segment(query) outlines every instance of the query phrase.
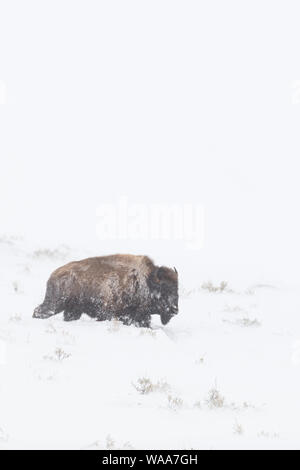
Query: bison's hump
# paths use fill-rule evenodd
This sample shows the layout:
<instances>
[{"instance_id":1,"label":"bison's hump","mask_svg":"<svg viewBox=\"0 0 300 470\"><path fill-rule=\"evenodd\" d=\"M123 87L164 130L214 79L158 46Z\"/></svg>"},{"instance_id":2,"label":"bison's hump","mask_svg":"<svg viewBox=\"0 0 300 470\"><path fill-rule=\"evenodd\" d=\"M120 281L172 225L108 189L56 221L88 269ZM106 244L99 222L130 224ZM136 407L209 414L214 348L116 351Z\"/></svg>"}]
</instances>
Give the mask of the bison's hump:
<instances>
[{"instance_id":1,"label":"bison's hump","mask_svg":"<svg viewBox=\"0 0 300 470\"><path fill-rule=\"evenodd\" d=\"M148 277L154 268L154 265L151 259L146 256L131 255L123 254L118 254L114 255L88 258L78 261L71 262L57 269L52 273L51 278L59 279L69 275L98 278L116 273L123 274L124 275L134 269L140 276Z\"/></svg>"}]
</instances>

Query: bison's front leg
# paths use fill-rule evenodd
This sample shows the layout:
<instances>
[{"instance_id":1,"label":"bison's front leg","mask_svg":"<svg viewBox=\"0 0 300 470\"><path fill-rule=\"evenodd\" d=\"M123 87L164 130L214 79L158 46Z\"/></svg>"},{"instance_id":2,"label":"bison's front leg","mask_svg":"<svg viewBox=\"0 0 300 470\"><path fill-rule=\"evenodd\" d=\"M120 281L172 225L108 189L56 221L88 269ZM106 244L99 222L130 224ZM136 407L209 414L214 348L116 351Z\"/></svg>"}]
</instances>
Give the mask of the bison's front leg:
<instances>
[{"instance_id":1,"label":"bison's front leg","mask_svg":"<svg viewBox=\"0 0 300 470\"><path fill-rule=\"evenodd\" d=\"M134 325L137 327L151 328L151 315L141 314L133 310L129 314L125 315L120 318L124 325Z\"/></svg>"},{"instance_id":2,"label":"bison's front leg","mask_svg":"<svg viewBox=\"0 0 300 470\"><path fill-rule=\"evenodd\" d=\"M132 312L133 324L138 327L150 328L151 326L151 316L149 313L145 312L143 308L139 307L138 307L133 311Z\"/></svg>"},{"instance_id":3,"label":"bison's front leg","mask_svg":"<svg viewBox=\"0 0 300 470\"><path fill-rule=\"evenodd\" d=\"M138 319L134 321L135 326L139 327L150 328L151 326L151 316L147 317L146 317Z\"/></svg>"},{"instance_id":4,"label":"bison's front leg","mask_svg":"<svg viewBox=\"0 0 300 470\"><path fill-rule=\"evenodd\" d=\"M65 310L64 313L64 321L72 321L80 319L82 313L77 311L73 311Z\"/></svg>"}]
</instances>

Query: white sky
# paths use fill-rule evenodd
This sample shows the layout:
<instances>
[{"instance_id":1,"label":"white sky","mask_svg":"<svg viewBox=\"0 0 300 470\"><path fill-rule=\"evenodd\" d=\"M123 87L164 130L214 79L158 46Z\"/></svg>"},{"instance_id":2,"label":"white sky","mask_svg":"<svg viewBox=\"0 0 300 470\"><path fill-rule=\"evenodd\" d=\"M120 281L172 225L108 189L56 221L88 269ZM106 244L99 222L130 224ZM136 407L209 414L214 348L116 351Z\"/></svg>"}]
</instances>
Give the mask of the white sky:
<instances>
[{"instance_id":1,"label":"white sky","mask_svg":"<svg viewBox=\"0 0 300 470\"><path fill-rule=\"evenodd\" d=\"M242 271L254 266L261 275L280 275L284 278L298 274L300 229L299 216L300 95L296 91L300 88L299 29L300 5L298 1L154 1L90 1L32 1L0 0L0 152L1 164L0 187L1 233L21 233L38 241L52 239L64 242L80 241L81 245L96 242L96 208L103 202L112 202L125 195L134 203L186 203L203 204L206 214L206 242L202 251L192 254L185 252L183 245L161 245L168 258L184 257L187 263L223 263L228 271L236 266ZM158 248L151 241L138 244L138 250L150 254ZM121 244L111 247L123 252L129 247Z\"/></svg>"}]
</instances>

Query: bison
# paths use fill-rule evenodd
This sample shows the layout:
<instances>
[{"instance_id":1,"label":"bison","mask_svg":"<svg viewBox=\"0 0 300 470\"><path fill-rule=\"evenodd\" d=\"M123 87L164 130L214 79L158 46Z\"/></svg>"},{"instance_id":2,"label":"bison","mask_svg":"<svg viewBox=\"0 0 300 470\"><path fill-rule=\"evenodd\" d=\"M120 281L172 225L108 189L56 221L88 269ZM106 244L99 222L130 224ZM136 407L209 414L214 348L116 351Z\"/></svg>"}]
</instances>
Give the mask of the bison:
<instances>
[{"instance_id":1,"label":"bison","mask_svg":"<svg viewBox=\"0 0 300 470\"><path fill-rule=\"evenodd\" d=\"M150 327L152 314L159 314L163 325L167 324L173 316L178 313L178 275L176 269L155 266L151 259L146 256L124 255L119 254L109 256L95 257L69 263L59 268L53 272L48 281L44 302L34 310L33 318L45 319L64 311L64 321L78 320L83 313L100 321L105 320L117 319L128 325L132 324L143 327Z\"/></svg>"}]
</instances>

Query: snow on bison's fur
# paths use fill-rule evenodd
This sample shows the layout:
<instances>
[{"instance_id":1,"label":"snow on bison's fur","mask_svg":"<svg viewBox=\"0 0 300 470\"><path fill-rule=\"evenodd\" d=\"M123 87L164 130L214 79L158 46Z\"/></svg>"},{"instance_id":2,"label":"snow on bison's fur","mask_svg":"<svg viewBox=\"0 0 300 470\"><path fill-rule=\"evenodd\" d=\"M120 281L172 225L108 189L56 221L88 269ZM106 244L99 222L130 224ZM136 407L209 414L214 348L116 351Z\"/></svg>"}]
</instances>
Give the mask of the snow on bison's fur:
<instances>
[{"instance_id":1,"label":"snow on bison's fur","mask_svg":"<svg viewBox=\"0 0 300 470\"><path fill-rule=\"evenodd\" d=\"M152 314L160 314L162 324L167 324L174 315L178 313L178 278L177 271L166 267L157 267L147 256L121 255L112 255L110 256L96 257L70 263L54 271L48 280L45 298L43 303L35 309L33 317L45 319L64 311L64 320L68 321L79 319L83 312L98 320L106 320L117 319L126 324L132 324L149 328Z\"/></svg>"}]
</instances>

